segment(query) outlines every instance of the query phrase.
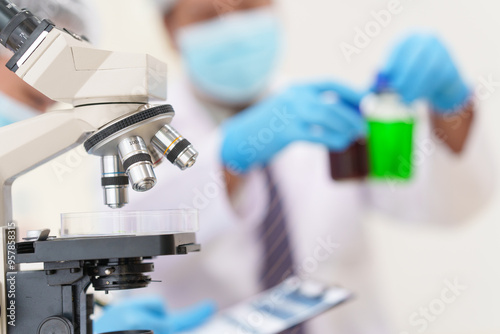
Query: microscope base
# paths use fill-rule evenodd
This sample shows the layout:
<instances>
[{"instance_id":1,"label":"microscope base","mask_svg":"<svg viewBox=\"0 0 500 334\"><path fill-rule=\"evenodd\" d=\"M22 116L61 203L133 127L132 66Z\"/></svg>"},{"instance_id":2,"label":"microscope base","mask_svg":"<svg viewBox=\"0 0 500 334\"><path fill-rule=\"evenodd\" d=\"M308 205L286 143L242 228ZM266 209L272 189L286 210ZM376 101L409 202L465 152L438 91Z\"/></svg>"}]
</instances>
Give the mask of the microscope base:
<instances>
[{"instance_id":1,"label":"microscope base","mask_svg":"<svg viewBox=\"0 0 500 334\"><path fill-rule=\"evenodd\" d=\"M134 236L88 238L54 239L20 242L16 244L16 263L43 263L44 270L10 272L6 274L6 283L7 306L6 310L8 334L24 334L28 333L43 334L93 334L91 315L93 311L94 302L92 294L87 294L88 287L92 284L96 290L108 291L130 289L146 287L151 281L150 277L144 274L154 270L153 264L143 262L157 256L185 254L200 250L200 246L196 244L194 232L164 235ZM151 331L124 331L115 334L151 334Z\"/></svg>"}]
</instances>

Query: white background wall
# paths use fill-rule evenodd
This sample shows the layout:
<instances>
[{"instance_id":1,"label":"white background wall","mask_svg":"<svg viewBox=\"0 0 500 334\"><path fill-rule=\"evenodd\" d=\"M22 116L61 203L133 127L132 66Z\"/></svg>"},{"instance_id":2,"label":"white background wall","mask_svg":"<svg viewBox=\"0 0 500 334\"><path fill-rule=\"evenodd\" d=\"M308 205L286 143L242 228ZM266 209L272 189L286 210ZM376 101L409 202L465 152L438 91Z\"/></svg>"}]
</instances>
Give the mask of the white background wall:
<instances>
[{"instance_id":1,"label":"white background wall","mask_svg":"<svg viewBox=\"0 0 500 334\"><path fill-rule=\"evenodd\" d=\"M338 49L341 42L353 42L356 27L362 28L373 19L370 12L387 8L388 0L313 0L303 1L279 0L278 5L285 28L287 47L281 70L283 75L298 80L316 76L332 77L358 85L367 85L396 38L406 31L417 28L425 28L437 32L446 40L467 78L474 84L491 75L500 82L500 19L500 3L492 0L401 0L402 12L358 55L349 64ZM417 333L416 328L409 325L408 318L411 314L439 297L444 286L443 279L456 279L468 287L455 302L447 306L446 311L431 323L426 333L498 333L500 329L500 286L500 192L496 191L493 199L468 223L453 229L407 226L375 213L370 214L366 224L370 237L372 249L378 263L378 286L386 297L384 307L390 315L394 333ZM84 172L97 167L96 159L74 155L64 157L19 181L15 188L21 201L17 201L16 216L23 223L58 225L58 211L85 211L89 207L85 203L91 188L88 177L99 183L99 176ZM159 18L147 1L127 0L107 0L96 3L104 23L101 46L109 49L149 53L168 62L170 70L169 78L174 81L179 75L179 62L168 46L166 35L162 32ZM481 104L481 128L488 137L492 147L491 153L498 162L500 155L495 143L500 143L500 86ZM38 189L51 190L51 196L40 196L32 190L35 184ZM63 192L71 188L81 197L79 201ZM37 203L35 207L26 207L27 198ZM59 203L54 211L53 202ZM476 167L481 170L481 160ZM38 212L34 218L32 212Z\"/></svg>"}]
</instances>

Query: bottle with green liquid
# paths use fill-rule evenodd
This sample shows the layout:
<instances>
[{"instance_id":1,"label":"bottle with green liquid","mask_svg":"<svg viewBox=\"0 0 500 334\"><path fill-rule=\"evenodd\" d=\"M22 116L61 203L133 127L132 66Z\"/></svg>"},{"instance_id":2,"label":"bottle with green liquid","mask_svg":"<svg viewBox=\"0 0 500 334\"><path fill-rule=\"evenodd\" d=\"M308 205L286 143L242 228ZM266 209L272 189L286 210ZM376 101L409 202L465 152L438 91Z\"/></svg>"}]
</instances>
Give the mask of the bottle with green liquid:
<instances>
[{"instance_id":1,"label":"bottle with green liquid","mask_svg":"<svg viewBox=\"0 0 500 334\"><path fill-rule=\"evenodd\" d=\"M371 177L377 179L389 179L410 180L413 174L413 141L416 111L414 106L404 104L399 95L392 90L386 77L382 75L378 76L376 86L375 93L368 96L361 102L361 110L368 123L368 149L370 172Z\"/></svg>"}]
</instances>

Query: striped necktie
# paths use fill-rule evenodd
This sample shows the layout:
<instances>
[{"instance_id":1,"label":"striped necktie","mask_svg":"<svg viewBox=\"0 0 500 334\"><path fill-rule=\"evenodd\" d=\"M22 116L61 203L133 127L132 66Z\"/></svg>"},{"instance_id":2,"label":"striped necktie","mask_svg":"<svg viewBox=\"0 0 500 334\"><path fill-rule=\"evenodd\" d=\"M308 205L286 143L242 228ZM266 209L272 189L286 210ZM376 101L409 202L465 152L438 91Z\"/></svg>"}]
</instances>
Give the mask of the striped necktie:
<instances>
[{"instance_id":1,"label":"striped necktie","mask_svg":"<svg viewBox=\"0 0 500 334\"><path fill-rule=\"evenodd\" d=\"M282 200L269 167L265 167L264 171L269 191L269 206L264 220L260 229L264 258L261 270L261 286L266 290L276 286L295 273L290 238L287 226ZM300 325L280 333L283 334L304 334L303 327Z\"/></svg>"}]
</instances>

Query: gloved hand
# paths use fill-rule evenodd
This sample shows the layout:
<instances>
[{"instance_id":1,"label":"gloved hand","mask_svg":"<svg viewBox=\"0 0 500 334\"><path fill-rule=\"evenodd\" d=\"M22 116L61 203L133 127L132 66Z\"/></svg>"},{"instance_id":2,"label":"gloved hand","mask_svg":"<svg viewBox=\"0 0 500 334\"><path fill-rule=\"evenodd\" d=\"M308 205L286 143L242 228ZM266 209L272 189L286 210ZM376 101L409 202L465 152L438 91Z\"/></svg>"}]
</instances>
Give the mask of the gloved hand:
<instances>
[{"instance_id":1,"label":"gloved hand","mask_svg":"<svg viewBox=\"0 0 500 334\"><path fill-rule=\"evenodd\" d=\"M453 111L465 104L470 96L470 91L460 74L451 56L444 45L436 36L421 33L411 35L398 44L390 56L388 61L382 72L388 79L391 85L403 98L405 102L410 103L418 99L426 99L437 113L448 113Z\"/></svg>"},{"instance_id":2,"label":"gloved hand","mask_svg":"<svg viewBox=\"0 0 500 334\"><path fill-rule=\"evenodd\" d=\"M158 297L143 297L139 298L131 298L106 307L102 316L94 322L94 333L101 333L130 330L151 330L156 334L170 334L188 330L198 327L211 317L215 312L215 305L211 302L203 302L189 309L173 313L167 313L167 309L163 300Z\"/></svg>"},{"instance_id":3,"label":"gloved hand","mask_svg":"<svg viewBox=\"0 0 500 334\"><path fill-rule=\"evenodd\" d=\"M341 151L347 148L353 142L366 134L366 123L356 109L363 95L342 85L332 82L319 83L294 86L283 92L251 107L228 120L223 126L222 160L225 166L234 172L243 173L256 165L265 165L279 152L292 142L305 141L323 144L333 151ZM334 93L338 100L334 102L325 101L325 93Z\"/></svg>"}]
</instances>

